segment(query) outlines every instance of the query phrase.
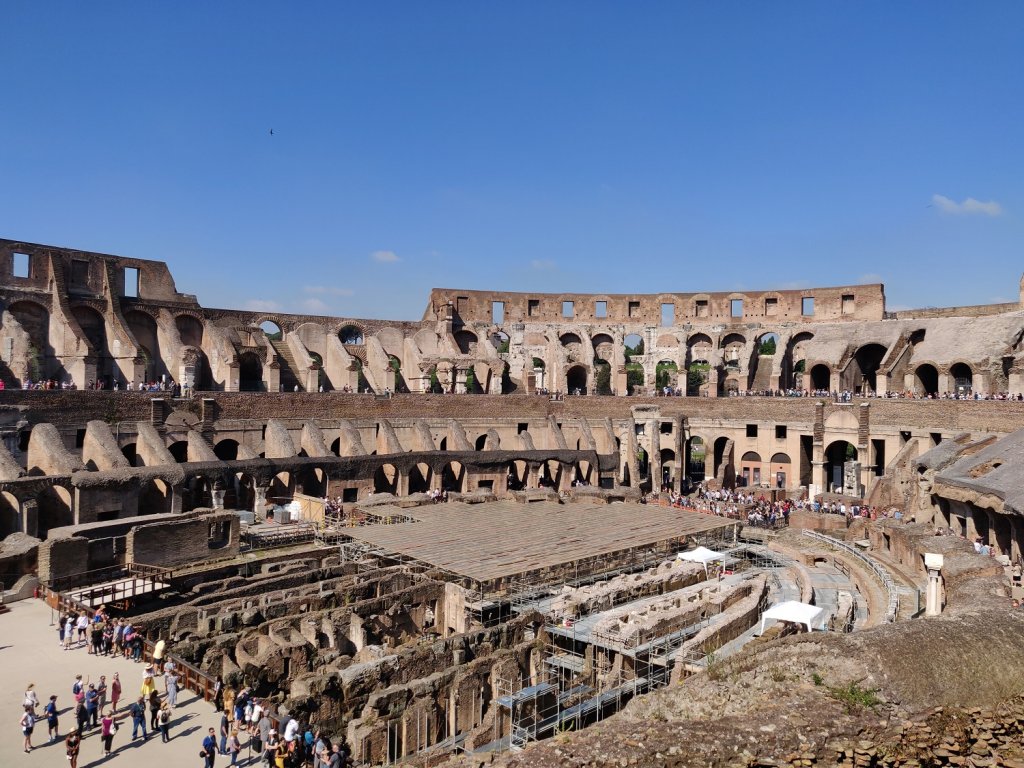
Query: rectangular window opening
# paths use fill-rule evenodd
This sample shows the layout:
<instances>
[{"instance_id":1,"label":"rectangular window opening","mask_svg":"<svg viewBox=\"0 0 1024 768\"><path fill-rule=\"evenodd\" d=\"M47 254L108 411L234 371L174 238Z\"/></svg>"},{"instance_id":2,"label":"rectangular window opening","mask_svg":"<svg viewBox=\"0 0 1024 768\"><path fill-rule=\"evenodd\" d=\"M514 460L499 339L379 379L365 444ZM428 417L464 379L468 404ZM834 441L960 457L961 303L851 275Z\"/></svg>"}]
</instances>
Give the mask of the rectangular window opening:
<instances>
[{"instance_id":1,"label":"rectangular window opening","mask_svg":"<svg viewBox=\"0 0 1024 768\"><path fill-rule=\"evenodd\" d=\"M527 315L530 317L538 316L539 312L540 300L530 299L528 301L528 310Z\"/></svg>"},{"instance_id":2,"label":"rectangular window opening","mask_svg":"<svg viewBox=\"0 0 1024 768\"><path fill-rule=\"evenodd\" d=\"M785 439L787 436L787 425L775 425L775 435L776 439Z\"/></svg>"},{"instance_id":3,"label":"rectangular window opening","mask_svg":"<svg viewBox=\"0 0 1024 768\"><path fill-rule=\"evenodd\" d=\"M528 431L528 423L518 423L517 428L517 434L521 434Z\"/></svg>"},{"instance_id":4,"label":"rectangular window opening","mask_svg":"<svg viewBox=\"0 0 1024 768\"><path fill-rule=\"evenodd\" d=\"M842 295L842 314L846 315L849 314L853 314L855 310L855 296L851 294Z\"/></svg>"},{"instance_id":5,"label":"rectangular window opening","mask_svg":"<svg viewBox=\"0 0 1024 768\"><path fill-rule=\"evenodd\" d=\"M492 301L492 324L500 324L504 322L504 302L498 301Z\"/></svg>"},{"instance_id":6,"label":"rectangular window opening","mask_svg":"<svg viewBox=\"0 0 1024 768\"><path fill-rule=\"evenodd\" d=\"M574 301L562 301L562 316L565 318L570 318L574 317Z\"/></svg>"},{"instance_id":7,"label":"rectangular window opening","mask_svg":"<svg viewBox=\"0 0 1024 768\"><path fill-rule=\"evenodd\" d=\"M732 299L730 302L730 309L731 317L742 317L744 313L743 303L743 299Z\"/></svg>"},{"instance_id":8,"label":"rectangular window opening","mask_svg":"<svg viewBox=\"0 0 1024 768\"><path fill-rule=\"evenodd\" d=\"M12 276L16 278L26 278L30 277L30 258L28 254L15 251L12 255Z\"/></svg>"},{"instance_id":9,"label":"rectangular window opening","mask_svg":"<svg viewBox=\"0 0 1024 768\"><path fill-rule=\"evenodd\" d=\"M125 267L123 271L124 275L124 285L123 296L127 298L138 298L139 294L139 270L135 268Z\"/></svg>"},{"instance_id":10,"label":"rectangular window opening","mask_svg":"<svg viewBox=\"0 0 1024 768\"><path fill-rule=\"evenodd\" d=\"M938 446L942 441L942 437L941 433L934 432L929 434L932 442L933 446Z\"/></svg>"},{"instance_id":11,"label":"rectangular window opening","mask_svg":"<svg viewBox=\"0 0 1024 768\"><path fill-rule=\"evenodd\" d=\"M804 316L814 316L814 297L803 297L801 301L801 314Z\"/></svg>"},{"instance_id":12,"label":"rectangular window opening","mask_svg":"<svg viewBox=\"0 0 1024 768\"><path fill-rule=\"evenodd\" d=\"M675 305L672 303L661 303L661 325L664 327L668 327L674 325L675 321Z\"/></svg>"},{"instance_id":13,"label":"rectangular window opening","mask_svg":"<svg viewBox=\"0 0 1024 768\"><path fill-rule=\"evenodd\" d=\"M71 266L71 285L75 287L83 288L88 286L88 269L89 265L88 261L73 259Z\"/></svg>"},{"instance_id":14,"label":"rectangular window opening","mask_svg":"<svg viewBox=\"0 0 1024 768\"><path fill-rule=\"evenodd\" d=\"M640 301L629 301L628 304L628 317L633 318L640 316Z\"/></svg>"},{"instance_id":15,"label":"rectangular window opening","mask_svg":"<svg viewBox=\"0 0 1024 768\"><path fill-rule=\"evenodd\" d=\"M595 318L607 318L607 301L595 301Z\"/></svg>"},{"instance_id":16,"label":"rectangular window opening","mask_svg":"<svg viewBox=\"0 0 1024 768\"><path fill-rule=\"evenodd\" d=\"M75 447L80 449L83 448L86 433L86 429L81 428L77 430L76 435Z\"/></svg>"},{"instance_id":17,"label":"rectangular window opening","mask_svg":"<svg viewBox=\"0 0 1024 768\"><path fill-rule=\"evenodd\" d=\"M660 423L660 434L671 434L673 430L673 422L669 421L664 421Z\"/></svg>"},{"instance_id":18,"label":"rectangular window opening","mask_svg":"<svg viewBox=\"0 0 1024 768\"><path fill-rule=\"evenodd\" d=\"M345 488L342 492L342 499L343 503L352 503L358 501L358 488Z\"/></svg>"},{"instance_id":19,"label":"rectangular window opening","mask_svg":"<svg viewBox=\"0 0 1024 768\"><path fill-rule=\"evenodd\" d=\"M758 424L746 424L746 436L749 438L756 438L758 435Z\"/></svg>"},{"instance_id":20,"label":"rectangular window opening","mask_svg":"<svg viewBox=\"0 0 1024 768\"><path fill-rule=\"evenodd\" d=\"M778 307L778 298L765 298L765 316L773 316L777 315Z\"/></svg>"},{"instance_id":21,"label":"rectangular window opening","mask_svg":"<svg viewBox=\"0 0 1024 768\"><path fill-rule=\"evenodd\" d=\"M695 303L695 317L709 317L709 305L707 300L697 300Z\"/></svg>"}]
</instances>

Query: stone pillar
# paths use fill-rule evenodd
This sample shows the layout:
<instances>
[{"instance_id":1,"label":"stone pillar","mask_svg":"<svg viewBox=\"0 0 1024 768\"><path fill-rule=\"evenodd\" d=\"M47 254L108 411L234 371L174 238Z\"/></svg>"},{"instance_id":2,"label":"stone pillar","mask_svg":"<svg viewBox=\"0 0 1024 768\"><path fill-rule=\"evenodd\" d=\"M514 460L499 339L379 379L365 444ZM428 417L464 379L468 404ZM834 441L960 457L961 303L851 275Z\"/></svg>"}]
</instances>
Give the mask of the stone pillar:
<instances>
[{"instance_id":1,"label":"stone pillar","mask_svg":"<svg viewBox=\"0 0 1024 768\"><path fill-rule=\"evenodd\" d=\"M926 616L939 616L942 611L942 581L941 570L943 563L943 554L925 553L924 558L928 576L928 582L926 592Z\"/></svg>"},{"instance_id":2,"label":"stone pillar","mask_svg":"<svg viewBox=\"0 0 1024 768\"><path fill-rule=\"evenodd\" d=\"M455 394L466 394L467 391L466 384L468 369L464 368L455 368Z\"/></svg>"},{"instance_id":3,"label":"stone pillar","mask_svg":"<svg viewBox=\"0 0 1024 768\"><path fill-rule=\"evenodd\" d=\"M38 509L37 500L33 500L20 501L21 513L21 531L33 537L38 537L39 533L38 528Z\"/></svg>"},{"instance_id":4,"label":"stone pillar","mask_svg":"<svg viewBox=\"0 0 1024 768\"><path fill-rule=\"evenodd\" d=\"M254 486L254 503L253 510L255 517L255 522L258 523L264 520L266 509L266 496L270 486Z\"/></svg>"},{"instance_id":5,"label":"stone pillar","mask_svg":"<svg viewBox=\"0 0 1024 768\"><path fill-rule=\"evenodd\" d=\"M537 489L539 486L539 465L530 461L527 466L527 474L525 487L528 489Z\"/></svg>"},{"instance_id":6,"label":"stone pillar","mask_svg":"<svg viewBox=\"0 0 1024 768\"><path fill-rule=\"evenodd\" d=\"M718 397L719 387L719 372L716 366L712 366L708 372L707 387L708 397Z\"/></svg>"},{"instance_id":7,"label":"stone pillar","mask_svg":"<svg viewBox=\"0 0 1024 768\"><path fill-rule=\"evenodd\" d=\"M684 422L681 417L677 417L674 421L674 431L675 439L674 446L676 457L677 468L675 477L673 481L673 487L676 493L682 493L683 487L683 481L688 472L688 468L686 464Z\"/></svg>"},{"instance_id":8,"label":"stone pillar","mask_svg":"<svg viewBox=\"0 0 1024 768\"><path fill-rule=\"evenodd\" d=\"M888 376L880 371L876 373L876 383L875 392L884 392L888 391Z\"/></svg>"},{"instance_id":9,"label":"stone pillar","mask_svg":"<svg viewBox=\"0 0 1024 768\"><path fill-rule=\"evenodd\" d=\"M409 473L406 471L396 470L396 495L400 497L407 496L409 495Z\"/></svg>"}]
</instances>

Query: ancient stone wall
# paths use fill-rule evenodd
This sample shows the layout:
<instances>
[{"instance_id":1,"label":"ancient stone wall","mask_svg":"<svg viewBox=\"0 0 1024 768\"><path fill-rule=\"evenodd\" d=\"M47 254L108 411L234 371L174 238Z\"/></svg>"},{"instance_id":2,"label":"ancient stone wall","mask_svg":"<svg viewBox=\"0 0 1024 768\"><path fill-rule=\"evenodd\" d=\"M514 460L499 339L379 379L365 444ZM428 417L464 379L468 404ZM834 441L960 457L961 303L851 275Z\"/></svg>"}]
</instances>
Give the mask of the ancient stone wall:
<instances>
[{"instance_id":1,"label":"ancient stone wall","mask_svg":"<svg viewBox=\"0 0 1024 768\"><path fill-rule=\"evenodd\" d=\"M239 520L238 515L230 512L210 512L197 509L198 516L190 519L159 522L134 527L127 533L125 557L129 562L168 567L199 561L213 557L231 557L237 555L239 550Z\"/></svg>"}]
</instances>

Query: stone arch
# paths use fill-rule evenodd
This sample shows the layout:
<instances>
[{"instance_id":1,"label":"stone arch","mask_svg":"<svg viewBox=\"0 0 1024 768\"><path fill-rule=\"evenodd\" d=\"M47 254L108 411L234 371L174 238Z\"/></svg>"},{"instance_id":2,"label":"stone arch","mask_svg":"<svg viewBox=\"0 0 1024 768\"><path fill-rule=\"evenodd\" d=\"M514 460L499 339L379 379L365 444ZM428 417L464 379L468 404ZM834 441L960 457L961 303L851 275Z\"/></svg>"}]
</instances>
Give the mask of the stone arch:
<instances>
[{"instance_id":1,"label":"stone arch","mask_svg":"<svg viewBox=\"0 0 1024 768\"><path fill-rule=\"evenodd\" d=\"M181 341L184 345L202 348L205 340L205 324L194 316L190 314L180 314L175 317L175 324Z\"/></svg>"},{"instance_id":2,"label":"stone arch","mask_svg":"<svg viewBox=\"0 0 1024 768\"><path fill-rule=\"evenodd\" d=\"M138 497L138 515L165 514L172 512L173 500L173 493L169 483L156 477L147 481L141 486Z\"/></svg>"},{"instance_id":3,"label":"stone arch","mask_svg":"<svg viewBox=\"0 0 1024 768\"><path fill-rule=\"evenodd\" d=\"M705 462L707 454L707 441L701 436L697 435L693 435L686 440L686 462L687 476L692 484L701 483L705 478Z\"/></svg>"},{"instance_id":4,"label":"stone arch","mask_svg":"<svg viewBox=\"0 0 1024 768\"><path fill-rule=\"evenodd\" d=\"M462 329L453 334L456 343L461 354L466 355L474 354L478 343L478 336L472 331L466 329Z\"/></svg>"},{"instance_id":5,"label":"stone arch","mask_svg":"<svg viewBox=\"0 0 1024 768\"><path fill-rule=\"evenodd\" d=\"M152 315L136 308L124 313L125 322L139 346L139 355L145 362L145 372L144 376L146 381L154 381L169 373L162 358L157 321Z\"/></svg>"},{"instance_id":6,"label":"stone arch","mask_svg":"<svg viewBox=\"0 0 1024 768\"><path fill-rule=\"evenodd\" d=\"M57 484L44 489L37 497L38 517L38 525L40 538L44 538L51 528L67 526L74 523L74 510L72 494L70 490Z\"/></svg>"},{"instance_id":7,"label":"stone arch","mask_svg":"<svg viewBox=\"0 0 1024 768\"><path fill-rule=\"evenodd\" d=\"M789 455L784 452L778 452L772 455L769 464L769 483L773 488L780 489L784 489L788 487L791 479L790 474L790 469L791 461Z\"/></svg>"},{"instance_id":8,"label":"stone arch","mask_svg":"<svg viewBox=\"0 0 1024 768\"><path fill-rule=\"evenodd\" d=\"M571 331L563 333L559 337L559 341L562 347L572 350L580 348L582 345L582 339L579 334Z\"/></svg>"},{"instance_id":9,"label":"stone arch","mask_svg":"<svg viewBox=\"0 0 1024 768\"><path fill-rule=\"evenodd\" d=\"M807 371L806 347L808 342L813 339L814 333L803 331L794 335L788 340L786 353L782 362L782 376L781 380L786 386L798 389L803 389L803 376Z\"/></svg>"},{"instance_id":10,"label":"stone arch","mask_svg":"<svg viewBox=\"0 0 1024 768\"><path fill-rule=\"evenodd\" d=\"M951 380L950 384L953 392L962 395L973 393L973 370L971 366L964 362L957 362L950 366L949 375Z\"/></svg>"},{"instance_id":11,"label":"stone arch","mask_svg":"<svg viewBox=\"0 0 1024 768\"><path fill-rule=\"evenodd\" d=\"M262 330L269 340L276 341L283 339L283 329L281 323L277 318L269 317L260 317L257 322L258 327Z\"/></svg>"},{"instance_id":12,"label":"stone arch","mask_svg":"<svg viewBox=\"0 0 1024 768\"><path fill-rule=\"evenodd\" d=\"M28 343L23 370L14 369L13 371L21 384L21 379L27 378L36 381L48 377L51 372L51 363L53 351L49 339L49 312L42 304L27 300L21 300L11 304L7 309L26 334Z\"/></svg>"},{"instance_id":13,"label":"stone arch","mask_svg":"<svg viewBox=\"0 0 1024 768\"><path fill-rule=\"evenodd\" d=\"M823 363L817 363L810 369L811 387L812 390L831 390L831 370L829 366Z\"/></svg>"},{"instance_id":14,"label":"stone arch","mask_svg":"<svg viewBox=\"0 0 1024 768\"><path fill-rule=\"evenodd\" d=\"M443 490L454 492L461 492L464 490L465 472L464 466L458 461L452 461L445 464L442 470L441 481Z\"/></svg>"},{"instance_id":15,"label":"stone arch","mask_svg":"<svg viewBox=\"0 0 1024 768\"><path fill-rule=\"evenodd\" d=\"M745 486L754 486L761 485L763 480L761 475L762 465L762 460L760 454L755 451L747 451L741 457L738 471L739 475L743 480L742 484Z\"/></svg>"},{"instance_id":16,"label":"stone arch","mask_svg":"<svg viewBox=\"0 0 1024 768\"><path fill-rule=\"evenodd\" d=\"M671 332L666 332L659 335L655 343L655 346L660 349L675 349L682 345L677 333Z\"/></svg>"},{"instance_id":17,"label":"stone arch","mask_svg":"<svg viewBox=\"0 0 1024 768\"><path fill-rule=\"evenodd\" d=\"M583 365L576 364L570 367L566 373L566 386L565 391L569 394L579 394L583 395L587 394L587 385L588 375L587 368Z\"/></svg>"},{"instance_id":18,"label":"stone arch","mask_svg":"<svg viewBox=\"0 0 1024 768\"><path fill-rule=\"evenodd\" d=\"M21 520L21 508L20 503L16 496L8 492L0 492L0 541L12 533L21 532L22 527Z\"/></svg>"},{"instance_id":19,"label":"stone arch","mask_svg":"<svg viewBox=\"0 0 1024 768\"><path fill-rule=\"evenodd\" d=\"M938 371L935 365L928 363L922 363L916 368L914 376L914 386L915 394L922 396L933 396L938 393Z\"/></svg>"},{"instance_id":20,"label":"stone arch","mask_svg":"<svg viewBox=\"0 0 1024 768\"><path fill-rule=\"evenodd\" d=\"M244 391L265 391L265 384L263 374L263 363L259 356L253 351L246 351L239 355L238 359L239 367L239 390Z\"/></svg>"},{"instance_id":21,"label":"stone arch","mask_svg":"<svg viewBox=\"0 0 1024 768\"><path fill-rule=\"evenodd\" d=\"M845 462L849 460L856 460L858 456L857 447L845 439L835 439L827 445L824 452L825 458L825 490L832 490L837 489L841 491L845 483Z\"/></svg>"},{"instance_id":22,"label":"stone arch","mask_svg":"<svg viewBox=\"0 0 1024 768\"><path fill-rule=\"evenodd\" d=\"M432 475L432 471L428 464L422 463L418 463L410 468L408 479L408 489L410 494L417 493L424 493L429 492Z\"/></svg>"},{"instance_id":23,"label":"stone arch","mask_svg":"<svg viewBox=\"0 0 1024 768\"><path fill-rule=\"evenodd\" d=\"M217 442L214 447L214 451L217 457L224 461L233 461L238 459L239 443L235 440L228 437Z\"/></svg>"},{"instance_id":24,"label":"stone arch","mask_svg":"<svg viewBox=\"0 0 1024 768\"><path fill-rule=\"evenodd\" d=\"M181 440L175 442L168 446L168 450L177 463L186 463L188 460L187 454L188 444L186 440Z\"/></svg>"},{"instance_id":25,"label":"stone arch","mask_svg":"<svg viewBox=\"0 0 1024 768\"><path fill-rule=\"evenodd\" d=\"M365 342L365 337L363 329L357 325L353 324L346 324L338 330L338 337L343 345L363 345Z\"/></svg>"},{"instance_id":26,"label":"stone arch","mask_svg":"<svg viewBox=\"0 0 1024 768\"><path fill-rule=\"evenodd\" d=\"M877 391L877 375L882 361L888 349L882 344L874 342L870 342L860 346L857 350L850 365L847 370L852 371L852 375L848 377L846 386L854 391L862 390Z\"/></svg>"},{"instance_id":27,"label":"stone arch","mask_svg":"<svg viewBox=\"0 0 1024 768\"><path fill-rule=\"evenodd\" d=\"M386 463L378 467L374 474L374 493L386 493L397 494L397 485L398 473L396 467L392 464Z\"/></svg>"}]
</instances>

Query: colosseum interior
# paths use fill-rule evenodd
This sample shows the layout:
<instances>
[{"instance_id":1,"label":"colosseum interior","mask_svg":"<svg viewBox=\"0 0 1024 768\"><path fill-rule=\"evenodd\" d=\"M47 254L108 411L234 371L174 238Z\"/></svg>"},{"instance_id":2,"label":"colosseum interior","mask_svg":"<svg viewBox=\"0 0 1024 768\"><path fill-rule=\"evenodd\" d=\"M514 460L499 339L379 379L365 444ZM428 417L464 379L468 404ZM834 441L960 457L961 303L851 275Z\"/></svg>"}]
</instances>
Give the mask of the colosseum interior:
<instances>
[{"instance_id":1,"label":"colosseum interior","mask_svg":"<svg viewBox=\"0 0 1024 768\"><path fill-rule=\"evenodd\" d=\"M146 628L147 642L166 638L181 661L271 701L275 719L296 716L339 735L355 765L1022 765L1024 626L1010 600L1024 598L1014 570L1024 552L1024 280L1018 303L888 312L881 284L783 291L634 295L526 294L434 288L420 320L381 321L205 308L178 288L162 262L5 240L0 242L0 540L5 602L34 596L88 613L102 603Z\"/></svg>"}]
</instances>

